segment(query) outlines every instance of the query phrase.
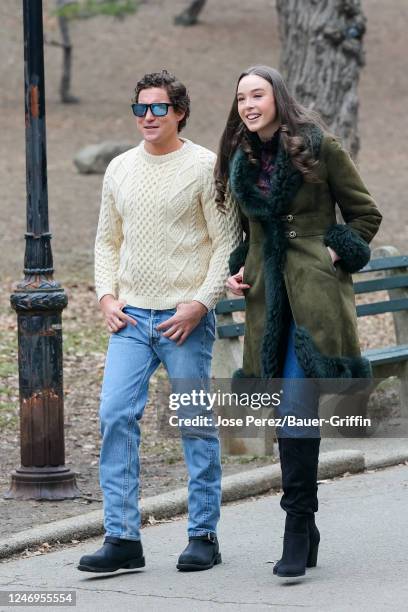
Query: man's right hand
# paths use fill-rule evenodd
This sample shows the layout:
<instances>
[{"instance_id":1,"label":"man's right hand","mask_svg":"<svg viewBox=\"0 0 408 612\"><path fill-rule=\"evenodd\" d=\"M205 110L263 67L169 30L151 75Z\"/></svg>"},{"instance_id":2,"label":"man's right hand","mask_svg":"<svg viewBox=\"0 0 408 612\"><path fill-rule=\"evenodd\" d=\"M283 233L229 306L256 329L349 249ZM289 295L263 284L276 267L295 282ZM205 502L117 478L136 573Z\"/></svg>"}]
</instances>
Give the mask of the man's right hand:
<instances>
[{"instance_id":1,"label":"man's right hand","mask_svg":"<svg viewBox=\"0 0 408 612\"><path fill-rule=\"evenodd\" d=\"M241 267L238 273L234 275L229 277L226 283L226 287L233 293L239 296L243 296L244 294L243 289L249 289L250 285L243 283L244 267Z\"/></svg>"},{"instance_id":2,"label":"man's right hand","mask_svg":"<svg viewBox=\"0 0 408 612\"><path fill-rule=\"evenodd\" d=\"M138 323L132 318L123 312L122 309L126 306L126 302L120 300L116 300L113 295L108 294L102 297L99 303L104 316L107 327L110 332L114 333L118 331L129 323L135 326Z\"/></svg>"}]
</instances>

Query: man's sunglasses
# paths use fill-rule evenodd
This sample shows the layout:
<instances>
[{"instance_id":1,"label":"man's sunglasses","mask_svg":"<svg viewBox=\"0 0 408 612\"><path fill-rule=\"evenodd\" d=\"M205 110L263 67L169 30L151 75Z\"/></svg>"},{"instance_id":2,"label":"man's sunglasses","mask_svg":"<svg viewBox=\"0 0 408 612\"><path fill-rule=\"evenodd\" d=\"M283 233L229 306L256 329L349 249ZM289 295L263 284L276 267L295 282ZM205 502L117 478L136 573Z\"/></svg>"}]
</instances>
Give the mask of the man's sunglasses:
<instances>
[{"instance_id":1,"label":"man's sunglasses","mask_svg":"<svg viewBox=\"0 0 408 612\"><path fill-rule=\"evenodd\" d=\"M135 103L131 105L133 112L136 117L144 117L146 114L149 108L153 116L158 117L166 116L168 112L168 108L174 104L166 103L157 103L147 104L139 103Z\"/></svg>"}]
</instances>

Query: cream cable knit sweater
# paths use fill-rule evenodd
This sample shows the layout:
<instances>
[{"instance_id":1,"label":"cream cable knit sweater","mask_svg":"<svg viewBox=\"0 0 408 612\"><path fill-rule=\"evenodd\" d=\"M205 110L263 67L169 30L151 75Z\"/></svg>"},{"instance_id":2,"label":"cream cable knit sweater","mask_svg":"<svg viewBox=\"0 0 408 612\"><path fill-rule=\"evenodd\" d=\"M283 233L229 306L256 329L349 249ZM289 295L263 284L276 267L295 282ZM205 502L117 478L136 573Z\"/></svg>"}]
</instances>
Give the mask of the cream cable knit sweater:
<instances>
[{"instance_id":1,"label":"cream cable knit sweater","mask_svg":"<svg viewBox=\"0 0 408 612\"><path fill-rule=\"evenodd\" d=\"M98 300L108 293L132 306L157 310L173 308L179 303L197 300L210 309L215 305L223 291L228 272L228 257L240 240L240 226L236 206L229 201L226 216L217 210L214 200L213 170L216 157L214 153L184 138L181 149L166 155L152 155L145 151L143 141L136 147L113 159L108 166L104 178L100 213L95 246L95 283Z\"/></svg>"}]
</instances>

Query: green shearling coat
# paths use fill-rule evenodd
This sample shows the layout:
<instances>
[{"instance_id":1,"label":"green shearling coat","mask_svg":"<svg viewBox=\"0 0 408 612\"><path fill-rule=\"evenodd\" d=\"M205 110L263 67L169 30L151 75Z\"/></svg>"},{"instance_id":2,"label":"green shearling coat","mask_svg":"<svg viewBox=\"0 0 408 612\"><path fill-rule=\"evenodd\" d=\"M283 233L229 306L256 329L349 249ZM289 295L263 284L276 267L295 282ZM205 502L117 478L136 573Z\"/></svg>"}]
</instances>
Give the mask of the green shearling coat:
<instances>
[{"instance_id":1,"label":"green shearling coat","mask_svg":"<svg viewBox=\"0 0 408 612\"><path fill-rule=\"evenodd\" d=\"M286 349L290 312L296 324L295 349L299 363L309 378L365 378L371 376L370 363L361 356L357 331L357 322L351 273L358 271L370 260L369 243L378 230L382 217L350 157L334 137L324 134L318 127L309 127L307 132L310 145L319 161L317 171L320 183L306 183L301 173L295 169L283 147L279 144L270 192L267 196L256 186L260 168L251 164L241 149L237 150L230 164L230 189L240 208L245 238L230 256L230 270L232 275L245 265L244 281L252 287L245 291L246 312L243 368L235 376L270 378L281 378ZM332 247L341 258L334 266L326 246ZM335 203L341 210L345 224L336 224ZM254 148L260 145L257 137L252 139Z\"/></svg>"}]
</instances>

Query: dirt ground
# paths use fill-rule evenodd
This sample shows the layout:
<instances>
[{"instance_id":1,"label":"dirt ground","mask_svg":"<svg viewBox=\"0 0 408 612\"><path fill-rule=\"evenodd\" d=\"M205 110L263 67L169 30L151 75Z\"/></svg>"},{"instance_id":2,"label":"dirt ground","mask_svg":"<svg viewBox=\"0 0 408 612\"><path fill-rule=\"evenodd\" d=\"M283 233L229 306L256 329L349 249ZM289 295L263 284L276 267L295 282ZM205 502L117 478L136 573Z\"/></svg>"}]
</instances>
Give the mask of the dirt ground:
<instances>
[{"instance_id":1,"label":"dirt ground","mask_svg":"<svg viewBox=\"0 0 408 612\"><path fill-rule=\"evenodd\" d=\"M80 105L62 106L58 100L61 54L57 47L46 46L47 133L49 206L56 277L63 282L71 299L64 315L66 447L67 463L79 473L78 481L84 497L74 502L43 504L29 502L25 505L0 499L1 524L10 531L100 506L100 494L97 482L98 437L97 406L107 338L92 289L92 261L102 176L79 176L71 160L81 147L107 139L139 141L128 104L137 78L144 73L166 67L188 84L192 100L192 115L184 135L215 150L232 99L236 77L244 67L256 63L278 65L279 45L274 1L209 0L199 25L185 30L173 26L171 18L185 6L185 0L148 0L142 3L137 14L122 21L102 17L75 23L71 29L74 52L73 93L81 98ZM408 146L406 112L408 96L405 61L408 6L404 0L362 0L369 24L366 39L367 64L362 73L360 89L360 123L362 146L358 165L385 218L373 245L393 244L406 254L408 230L405 196L408 185ZM6 490L11 469L18 466L18 430L15 316L8 306L12 282L22 277L25 222L25 164L22 25L21 4L15 0L2 0L0 7L0 45L2 82L0 123L1 145L0 182L3 190L0 207L0 394L1 464L0 491ZM155 428L155 409L164 385L161 373L152 380L150 403L144 422L143 471L143 495L158 493L186 482L178 443L159 436ZM384 316L360 322L363 348L393 343L392 318ZM50 0L43 2L48 9L44 30L48 40L59 38L56 20L50 13L54 3ZM242 458L226 462L226 472L242 469ZM247 468L263 461L250 458Z\"/></svg>"},{"instance_id":2,"label":"dirt ground","mask_svg":"<svg viewBox=\"0 0 408 612\"><path fill-rule=\"evenodd\" d=\"M19 531L33 525L71 516L101 507L102 503L99 481L98 463L100 444L98 411L100 391L108 336L101 317L92 306L85 306L92 297L93 287L69 284L65 287L69 298L69 305L64 316L64 406L66 463L75 473L81 495L78 499L53 502L45 502L4 500L1 496L9 487L11 473L19 464L18 390L17 353L14 312L0 311L0 373L1 377L0 394L0 429L1 433L0 452L0 507L1 525L9 532ZM140 452L141 458L141 496L145 497L159 494L184 485L187 479L180 439L177 432L169 432L169 428L164 426L168 412L168 381L164 370L160 368L150 381L149 400L141 422L142 440ZM224 475L270 463L272 458L255 456L241 457L224 458Z\"/></svg>"},{"instance_id":3,"label":"dirt ground","mask_svg":"<svg viewBox=\"0 0 408 612\"><path fill-rule=\"evenodd\" d=\"M101 17L76 23L71 27L74 53L73 92L82 99L79 106L62 106L58 100L61 54L57 47L46 46L47 135L50 221L54 238L53 249L58 277L91 277L93 239L99 204L101 176L80 176L72 164L72 157L81 147L107 139L138 140L129 103L136 79L145 72L166 67L175 72L188 84L192 99L192 114L185 136L215 150L231 102L237 76L244 67L261 61L278 66L279 48L276 14L272 0L252 0L251 4L236 0L209 0L199 26L181 29L172 24L172 18L185 4L185 0L147 0L136 14L122 21ZM408 170L408 146L406 112L408 93L405 65L408 6L405 0L366 0L362 2L369 22L366 40L367 64L362 73L360 92L361 100L360 122L362 145L360 164L362 174L384 214L384 221L374 244L394 244L404 250L407 243L408 227L405 205ZM2 0L0 6L2 74L1 111L0 122L2 163L0 169L2 196L0 215L1 233L1 271L14 280L21 274L25 213L25 170L23 87L23 59L21 5L15 0ZM45 30L48 39L58 38L58 31L54 18L48 17ZM49 0L44 4L53 7L53 1Z\"/></svg>"}]
</instances>

